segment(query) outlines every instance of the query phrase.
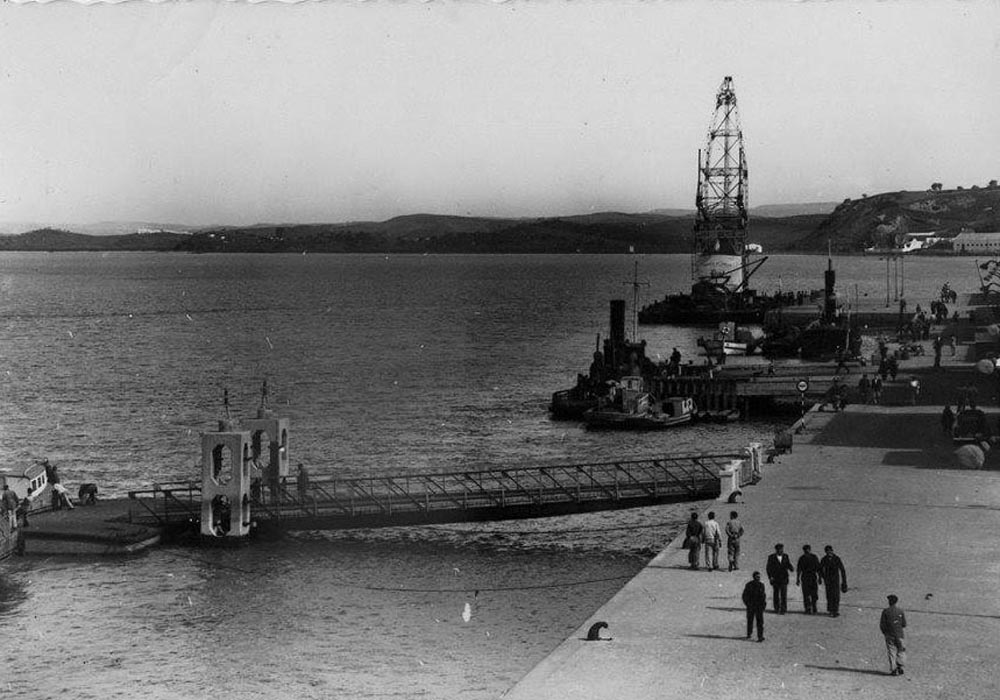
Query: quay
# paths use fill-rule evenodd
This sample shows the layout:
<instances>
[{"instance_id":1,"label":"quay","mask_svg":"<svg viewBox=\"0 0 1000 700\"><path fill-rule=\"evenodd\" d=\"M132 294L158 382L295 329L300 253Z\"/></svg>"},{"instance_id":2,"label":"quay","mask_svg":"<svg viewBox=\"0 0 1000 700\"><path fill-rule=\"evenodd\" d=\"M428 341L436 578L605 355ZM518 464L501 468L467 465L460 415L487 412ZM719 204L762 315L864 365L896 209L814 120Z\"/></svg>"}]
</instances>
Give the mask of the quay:
<instances>
[{"instance_id":1,"label":"quay","mask_svg":"<svg viewBox=\"0 0 1000 700\"><path fill-rule=\"evenodd\" d=\"M679 537L503 696L508 700L654 698L710 699L819 697L834 700L862 695L875 699L1000 697L1000 603L994 593L1000 565L996 534L1000 529L1000 456L987 452L984 469L964 469L940 421L943 404L956 402L960 395L978 394L990 427L999 419L997 372L985 373L975 365L998 350L998 334L982 325L995 323L988 308L972 308L989 301L975 296L964 301L957 354L943 353L940 370L934 368L930 341L921 341L926 351L904 362L889 405L849 404L843 412L813 406L790 430L791 449L764 466L761 482L743 491L743 504L717 503L713 509L721 525L736 509L745 528L739 571L726 572L724 551L720 552L721 571L689 570ZM842 597L840 617L825 616L824 590L820 587L819 615L804 615L801 592L791 580L787 615L773 614L764 563L780 542L794 564L806 543L821 557L824 545L832 545L845 564L849 589ZM896 594L908 618L906 676L889 677L884 641L877 624L888 594ZM760 571L769 596L762 643L747 640L742 590L753 571ZM598 620L607 624L602 641L586 641L588 629ZM905 387L913 376L921 382L920 396L907 395ZM854 382L866 367L851 367Z\"/></svg>"},{"instance_id":2,"label":"quay","mask_svg":"<svg viewBox=\"0 0 1000 700\"><path fill-rule=\"evenodd\" d=\"M676 540L503 697L508 700L654 698L754 699L817 697L833 700L861 695L870 698L984 698L1000 696L1000 603L994 593L1000 561L995 535L1000 529L1000 482L995 471L956 470L949 438L942 434L937 407L849 406L845 413L811 411L797 427L793 449L765 468L763 481L744 492L746 502L737 506L720 503L714 509L721 524L735 508L745 528L739 571L722 571L688 570L687 553ZM804 615L801 594L791 578L788 615L771 613L769 585L763 644L746 640L742 589L754 570L763 572L766 558L780 541L794 564L806 542L818 553L829 543L844 562L850 590L842 596L840 618L825 617L824 591L820 587L819 615ZM884 644L877 624L889 593L897 595L907 616L908 663L904 677L889 677ZM584 642L589 626L605 620L607 641Z\"/></svg>"}]
</instances>

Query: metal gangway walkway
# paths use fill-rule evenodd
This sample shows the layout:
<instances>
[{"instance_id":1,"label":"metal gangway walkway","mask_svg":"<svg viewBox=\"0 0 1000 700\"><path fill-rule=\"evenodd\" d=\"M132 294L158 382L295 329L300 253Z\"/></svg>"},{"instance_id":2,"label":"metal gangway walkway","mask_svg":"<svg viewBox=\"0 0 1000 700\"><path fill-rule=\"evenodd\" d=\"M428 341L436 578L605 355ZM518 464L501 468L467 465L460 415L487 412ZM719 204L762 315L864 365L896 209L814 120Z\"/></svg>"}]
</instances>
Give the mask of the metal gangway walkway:
<instances>
[{"instance_id":1,"label":"metal gangway walkway","mask_svg":"<svg viewBox=\"0 0 1000 700\"><path fill-rule=\"evenodd\" d=\"M746 453L689 454L611 462L431 473L425 472L390 476L355 478L312 478L301 493L293 477L258 491L250 502L251 518L259 526L290 530L361 528L540 517L645 506L659 503L716 498L720 493L720 469L746 457ZM201 484L195 481L156 484L152 488L130 492L130 520L167 527L197 522L201 515ZM746 461L739 477L740 486L754 480Z\"/></svg>"}]
</instances>

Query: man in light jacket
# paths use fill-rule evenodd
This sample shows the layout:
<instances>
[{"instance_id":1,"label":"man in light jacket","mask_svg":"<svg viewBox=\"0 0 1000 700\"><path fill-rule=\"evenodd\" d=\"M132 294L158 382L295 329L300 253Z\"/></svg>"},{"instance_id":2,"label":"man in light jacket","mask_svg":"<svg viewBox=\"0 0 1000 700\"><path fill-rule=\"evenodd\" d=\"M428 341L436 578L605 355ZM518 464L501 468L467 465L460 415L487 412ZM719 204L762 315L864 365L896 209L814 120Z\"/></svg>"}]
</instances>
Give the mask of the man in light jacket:
<instances>
[{"instance_id":1,"label":"man in light jacket","mask_svg":"<svg viewBox=\"0 0 1000 700\"><path fill-rule=\"evenodd\" d=\"M904 629L906 625L905 613L897 604L898 600L897 596L889 594L887 598L889 606L882 611L880 621L880 631L884 634L891 676L904 675L905 652L904 639Z\"/></svg>"}]
</instances>

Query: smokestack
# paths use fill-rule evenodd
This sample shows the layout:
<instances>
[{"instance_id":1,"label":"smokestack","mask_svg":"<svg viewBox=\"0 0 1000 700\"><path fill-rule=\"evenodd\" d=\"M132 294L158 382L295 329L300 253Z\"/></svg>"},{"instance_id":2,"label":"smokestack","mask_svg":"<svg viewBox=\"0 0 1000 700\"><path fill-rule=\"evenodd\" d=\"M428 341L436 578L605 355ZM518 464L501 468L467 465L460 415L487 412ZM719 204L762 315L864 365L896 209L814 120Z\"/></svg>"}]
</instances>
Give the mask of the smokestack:
<instances>
[{"instance_id":1,"label":"smokestack","mask_svg":"<svg viewBox=\"0 0 1000 700\"><path fill-rule=\"evenodd\" d=\"M836 313L836 295L835 291L836 273L832 266L832 258L828 258L828 269L824 272L825 286L825 297L824 316L826 321L832 321Z\"/></svg>"},{"instance_id":2,"label":"smokestack","mask_svg":"<svg viewBox=\"0 0 1000 700\"><path fill-rule=\"evenodd\" d=\"M613 346L617 348L624 344L625 338L625 312L626 304L625 300L619 299L612 299L610 302L610 340Z\"/></svg>"}]
</instances>

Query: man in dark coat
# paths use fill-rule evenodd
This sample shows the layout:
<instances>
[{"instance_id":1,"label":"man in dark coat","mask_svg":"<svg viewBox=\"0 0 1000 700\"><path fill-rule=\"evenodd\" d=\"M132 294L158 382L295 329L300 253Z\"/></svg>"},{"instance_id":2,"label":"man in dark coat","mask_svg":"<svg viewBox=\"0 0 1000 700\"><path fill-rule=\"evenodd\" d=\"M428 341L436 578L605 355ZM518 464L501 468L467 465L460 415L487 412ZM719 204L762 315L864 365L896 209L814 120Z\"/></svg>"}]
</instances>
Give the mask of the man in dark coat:
<instances>
[{"instance_id":1,"label":"man in dark coat","mask_svg":"<svg viewBox=\"0 0 1000 700\"><path fill-rule=\"evenodd\" d=\"M825 555L821 561L819 570L820 580L826 589L827 611L831 617L839 616L840 593L846 592L848 588L845 569L842 561L833 551L833 547L828 545L824 547Z\"/></svg>"},{"instance_id":2,"label":"man in dark coat","mask_svg":"<svg viewBox=\"0 0 1000 700\"><path fill-rule=\"evenodd\" d=\"M789 557L783 550L783 544L775 544L775 553L769 555L766 565L766 572L773 591L773 603L774 611L783 615L787 610L787 588L789 580L789 572L794 570Z\"/></svg>"},{"instance_id":3,"label":"man in dark coat","mask_svg":"<svg viewBox=\"0 0 1000 700\"><path fill-rule=\"evenodd\" d=\"M684 546L688 551L689 568L697 570L700 555L703 527L702 523L698 521L698 513L692 512L686 528Z\"/></svg>"},{"instance_id":4,"label":"man in dark coat","mask_svg":"<svg viewBox=\"0 0 1000 700\"><path fill-rule=\"evenodd\" d=\"M817 613L818 589L818 575L820 564L819 558L811 552L811 546L807 544L803 546L803 554L799 557L796 567L796 585L801 587L806 614L813 614Z\"/></svg>"},{"instance_id":5,"label":"man in dark coat","mask_svg":"<svg viewBox=\"0 0 1000 700\"><path fill-rule=\"evenodd\" d=\"M742 595L742 599L746 607L747 627L746 639L751 639L754 623L756 622L758 643L764 641L763 630L763 613L766 607L766 591L764 585L760 580L760 572L755 571L752 575L752 580L746 584Z\"/></svg>"}]
</instances>

